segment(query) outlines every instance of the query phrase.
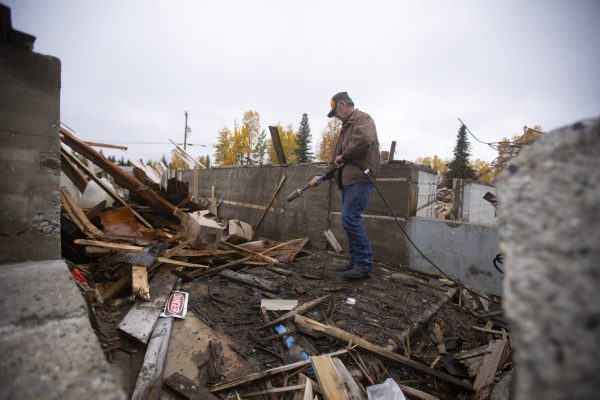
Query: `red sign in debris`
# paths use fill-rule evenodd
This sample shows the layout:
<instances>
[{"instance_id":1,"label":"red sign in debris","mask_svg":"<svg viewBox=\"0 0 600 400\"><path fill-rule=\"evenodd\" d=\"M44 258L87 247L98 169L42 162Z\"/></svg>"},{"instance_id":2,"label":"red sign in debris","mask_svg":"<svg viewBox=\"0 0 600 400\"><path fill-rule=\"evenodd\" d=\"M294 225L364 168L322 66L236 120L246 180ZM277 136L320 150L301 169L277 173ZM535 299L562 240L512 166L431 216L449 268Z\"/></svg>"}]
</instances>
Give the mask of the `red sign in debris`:
<instances>
[{"instance_id":1,"label":"red sign in debris","mask_svg":"<svg viewBox=\"0 0 600 400\"><path fill-rule=\"evenodd\" d=\"M185 318L187 311L187 307L189 294L187 292L179 291L173 291L170 296L167 302L161 315L163 317L170 317Z\"/></svg>"}]
</instances>

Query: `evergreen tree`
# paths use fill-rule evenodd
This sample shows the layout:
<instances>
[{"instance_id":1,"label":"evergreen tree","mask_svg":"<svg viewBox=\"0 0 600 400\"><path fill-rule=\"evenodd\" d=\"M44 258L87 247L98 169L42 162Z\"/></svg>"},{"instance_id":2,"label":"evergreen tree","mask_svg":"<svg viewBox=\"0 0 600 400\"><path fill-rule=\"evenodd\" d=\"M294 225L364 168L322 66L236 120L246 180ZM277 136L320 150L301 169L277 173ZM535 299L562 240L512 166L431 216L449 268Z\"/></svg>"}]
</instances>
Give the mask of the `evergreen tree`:
<instances>
[{"instance_id":1,"label":"evergreen tree","mask_svg":"<svg viewBox=\"0 0 600 400\"><path fill-rule=\"evenodd\" d=\"M308 117L307 113L303 113L298 132L297 142L296 157L298 163L302 163L311 162L313 158L313 154L310 150L310 146L312 139L309 126Z\"/></svg>"},{"instance_id":2,"label":"evergreen tree","mask_svg":"<svg viewBox=\"0 0 600 400\"><path fill-rule=\"evenodd\" d=\"M470 146L468 139L465 125L462 125L457 135L457 142L453 152L455 158L448 164L448 171L445 175L444 179L443 186L451 189L453 185L453 179L475 179L476 175L475 171L469 166Z\"/></svg>"}]
</instances>

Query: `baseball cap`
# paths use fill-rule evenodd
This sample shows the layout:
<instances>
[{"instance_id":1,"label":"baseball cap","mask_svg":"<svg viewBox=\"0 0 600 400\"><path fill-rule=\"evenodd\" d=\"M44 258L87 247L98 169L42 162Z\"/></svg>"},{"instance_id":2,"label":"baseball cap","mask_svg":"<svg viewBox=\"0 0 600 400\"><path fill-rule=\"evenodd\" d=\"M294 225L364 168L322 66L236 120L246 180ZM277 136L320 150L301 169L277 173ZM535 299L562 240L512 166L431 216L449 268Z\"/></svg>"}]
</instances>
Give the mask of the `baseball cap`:
<instances>
[{"instance_id":1,"label":"baseball cap","mask_svg":"<svg viewBox=\"0 0 600 400\"><path fill-rule=\"evenodd\" d=\"M332 97L331 102L331 109L327 115L330 119L331 118L335 115L336 108L339 102L342 101L349 102L351 103L352 101L347 92L339 92Z\"/></svg>"}]
</instances>

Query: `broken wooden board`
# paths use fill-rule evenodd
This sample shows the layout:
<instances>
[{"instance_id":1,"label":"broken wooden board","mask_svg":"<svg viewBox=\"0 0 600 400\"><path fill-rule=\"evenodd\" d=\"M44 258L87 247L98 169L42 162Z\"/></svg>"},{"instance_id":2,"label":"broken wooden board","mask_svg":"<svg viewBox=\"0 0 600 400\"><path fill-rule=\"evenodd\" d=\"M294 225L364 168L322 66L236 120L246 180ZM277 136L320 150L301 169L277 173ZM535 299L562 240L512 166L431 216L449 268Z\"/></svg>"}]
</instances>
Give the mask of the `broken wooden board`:
<instances>
[{"instance_id":1,"label":"broken wooden board","mask_svg":"<svg viewBox=\"0 0 600 400\"><path fill-rule=\"evenodd\" d=\"M101 154L91 147L84 143L66 129L61 126L60 133L62 134L61 141L98 166L114 178L116 183L121 186L126 188L131 192L136 192L151 206L157 211L161 212L165 212L170 215L175 210L175 206L170 203L153 190L143 190L147 189L140 181L133 176L128 174L114 163L108 160Z\"/></svg>"},{"instance_id":2,"label":"broken wooden board","mask_svg":"<svg viewBox=\"0 0 600 400\"><path fill-rule=\"evenodd\" d=\"M486 353L483 358L481 365L473 386L476 391L474 398L476 400L483 400L488 398L492 390L496 373L504 361L510 349L508 340L504 339L496 340L489 343Z\"/></svg>"},{"instance_id":3,"label":"broken wooden board","mask_svg":"<svg viewBox=\"0 0 600 400\"><path fill-rule=\"evenodd\" d=\"M343 250L341 246L330 229L327 230L323 232L323 233L325 237L336 253L341 253Z\"/></svg>"},{"instance_id":4,"label":"broken wooden board","mask_svg":"<svg viewBox=\"0 0 600 400\"><path fill-rule=\"evenodd\" d=\"M89 177L93 180L108 194L116 201L126 207L129 207L136 217L145 225L150 228L153 228L151 224L147 221L120 197L103 181L96 176L94 172L81 161L76 157L68 153L65 149L61 147L61 156L66 157L69 161L73 162Z\"/></svg>"},{"instance_id":5,"label":"broken wooden board","mask_svg":"<svg viewBox=\"0 0 600 400\"><path fill-rule=\"evenodd\" d=\"M132 294L138 296L141 300L148 301L150 300L150 291L148 283L148 279L147 268L141 265L132 265Z\"/></svg>"},{"instance_id":6,"label":"broken wooden board","mask_svg":"<svg viewBox=\"0 0 600 400\"><path fill-rule=\"evenodd\" d=\"M258 329L264 329L290 319L295 316L303 313L311 309L321 303L328 298L331 297L331 293L327 295L323 296L303 304L299 306L285 314L259 327Z\"/></svg>"},{"instance_id":7,"label":"broken wooden board","mask_svg":"<svg viewBox=\"0 0 600 400\"><path fill-rule=\"evenodd\" d=\"M248 274L239 273L228 269L225 269L219 273L219 275L229 279L249 285L267 291L271 292L275 292L279 290L279 287L271 282L261 278Z\"/></svg>"},{"instance_id":8,"label":"broken wooden board","mask_svg":"<svg viewBox=\"0 0 600 400\"><path fill-rule=\"evenodd\" d=\"M161 318L154 329L145 354L144 361L140 370L134 391L132 395L131 400L159 399L162 385L162 380L166 356L168 349L170 335L173 321L171 316L166 318Z\"/></svg>"},{"instance_id":9,"label":"broken wooden board","mask_svg":"<svg viewBox=\"0 0 600 400\"><path fill-rule=\"evenodd\" d=\"M338 375L342 380L349 398L353 400L362 400L367 393L364 387L360 386L356 381L350 372L339 358L334 357L330 359L332 359L334 367Z\"/></svg>"},{"instance_id":10,"label":"broken wooden board","mask_svg":"<svg viewBox=\"0 0 600 400\"><path fill-rule=\"evenodd\" d=\"M321 387L324 396L326 400L348 400L351 398L345 387L343 379L338 374L334 365L331 357L326 355L322 356L315 356L311 357L312 366L315 372L318 382Z\"/></svg>"},{"instance_id":11,"label":"broken wooden board","mask_svg":"<svg viewBox=\"0 0 600 400\"><path fill-rule=\"evenodd\" d=\"M243 376L213 385L209 390L212 393L236 387L240 385L252 382L277 375L285 372L292 371L312 363L310 359L286 365L255 373L248 374ZM326 355L335 356L343 354L347 352L347 350L340 350Z\"/></svg>"},{"instance_id":12,"label":"broken wooden board","mask_svg":"<svg viewBox=\"0 0 600 400\"><path fill-rule=\"evenodd\" d=\"M254 235L256 236L265 217L272 205L284 183L287 177L284 175L276 187L270 200L268 204L264 210L259 220L254 228Z\"/></svg>"},{"instance_id":13,"label":"broken wooden board","mask_svg":"<svg viewBox=\"0 0 600 400\"><path fill-rule=\"evenodd\" d=\"M63 207L73 222L80 230L83 233L87 236L93 238L100 238L104 236L104 232L100 231L95 225L94 226L79 206L66 187L61 187L60 190L61 202Z\"/></svg>"},{"instance_id":14,"label":"broken wooden board","mask_svg":"<svg viewBox=\"0 0 600 400\"><path fill-rule=\"evenodd\" d=\"M143 238L149 240L155 239L156 235L156 231L145 226L139 223L130 208L126 207L119 207L104 212L100 214L100 219L104 232L108 235L119 237L126 237Z\"/></svg>"},{"instance_id":15,"label":"broken wooden board","mask_svg":"<svg viewBox=\"0 0 600 400\"><path fill-rule=\"evenodd\" d=\"M147 344L161 312L176 282L177 278L174 274L170 273L169 269L164 268L159 271L150 282L150 292L151 300L148 302L136 301L136 302L118 325L118 329L145 344Z\"/></svg>"},{"instance_id":16,"label":"broken wooden board","mask_svg":"<svg viewBox=\"0 0 600 400\"><path fill-rule=\"evenodd\" d=\"M453 384L461 388L473 391L473 386L440 371L432 369L425 365L392 352L378 345L372 343L358 336L349 333L336 327L324 324L301 315L294 316L294 322L300 326L304 326L314 331L319 332L354 345L356 345L363 349L373 353L386 359L427 374Z\"/></svg>"},{"instance_id":17,"label":"broken wooden board","mask_svg":"<svg viewBox=\"0 0 600 400\"><path fill-rule=\"evenodd\" d=\"M298 300L272 299L261 299L261 308L262 308L268 311L286 311L293 310L298 304Z\"/></svg>"}]
</instances>

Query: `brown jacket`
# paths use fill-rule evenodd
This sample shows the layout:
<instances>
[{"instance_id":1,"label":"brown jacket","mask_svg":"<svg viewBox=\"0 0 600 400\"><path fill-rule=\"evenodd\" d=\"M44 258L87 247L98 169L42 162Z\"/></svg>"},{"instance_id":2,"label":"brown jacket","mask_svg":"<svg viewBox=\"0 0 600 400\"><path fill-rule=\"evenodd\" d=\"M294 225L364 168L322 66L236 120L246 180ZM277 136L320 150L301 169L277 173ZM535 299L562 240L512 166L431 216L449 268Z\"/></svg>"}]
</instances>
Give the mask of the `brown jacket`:
<instances>
[{"instance_id":1,"label":"brown jacket","mask_svg":"<svg viewBox=\"0 0 600 400\"><path fill-rule=\"evenodd\" d=\"M380 157L379 144L375 124L370 115L357 109L355 109L349 117L343 123L341 131L333 153L332 162L338 155L342 155L345 164L338 171L338 185L349 185L361 182L370 182L369 178L364 175L363 171L368 168L372 179L376 180L380 164ZM331 171L331 166L323 170L326 172ZM331 178L334 174L330 173L325 179Z\"/></svg>"}]
</instances>

